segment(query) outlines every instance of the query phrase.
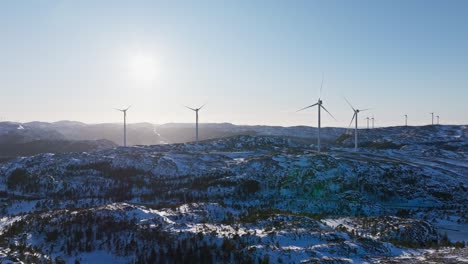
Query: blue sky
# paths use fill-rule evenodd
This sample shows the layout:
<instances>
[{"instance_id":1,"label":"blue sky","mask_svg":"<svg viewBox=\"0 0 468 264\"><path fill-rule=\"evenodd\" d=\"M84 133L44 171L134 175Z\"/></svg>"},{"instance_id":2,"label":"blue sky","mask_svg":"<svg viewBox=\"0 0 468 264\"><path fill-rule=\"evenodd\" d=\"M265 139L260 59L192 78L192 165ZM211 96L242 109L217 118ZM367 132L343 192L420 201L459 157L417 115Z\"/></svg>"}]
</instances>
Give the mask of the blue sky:
<instances>
[{"instance_id":1,"label":"blue sky","mask_svg":"<svg viewBox=\"0 0 468 264\"><path fill-rule=\"evenodd\" d=\"M325 76L322 96L326 107L339 121L323 116L323 126L348 126L353 113L343 100L344 95L357 107L373 109L360 115L360 124L365 125L364 117L374 114L377 126L400 125L404 122L403 114L408 114L410 124L427 124L430 120L429 111L440 115L441 123L468 124L468 1L51 1L0 1L0 120L39 121L75 120L92 123L121 121L121 115L112 108L133 105L128 115L130 122L193 122L194 114L182 106L207 104L200 114L200 122L231 122L237 124L302 125L317 125L316 109L295 113L297 109L314 103L318 98L322 72Z\"/></svg>"}]
</instances>

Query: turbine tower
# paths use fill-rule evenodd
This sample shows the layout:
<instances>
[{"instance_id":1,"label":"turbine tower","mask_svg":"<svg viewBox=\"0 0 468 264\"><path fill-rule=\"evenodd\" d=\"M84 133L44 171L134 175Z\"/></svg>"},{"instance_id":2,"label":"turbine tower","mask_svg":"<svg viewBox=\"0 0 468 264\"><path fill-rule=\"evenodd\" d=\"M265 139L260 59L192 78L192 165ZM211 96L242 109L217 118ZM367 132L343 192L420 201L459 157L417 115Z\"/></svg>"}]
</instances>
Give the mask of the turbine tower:
<instances>
[{"instance_id":1,"label":"turbine tower","mask_svg":"<svg viewBox=\"0 0 468 264\"><path fill-rule=\"evenodd\" d=\"M332 114L323 106L323 102L321 99L321 95L323 84L323 74L322 76L322 83L321 83L319 99L318 99L317 103L311 105L303 108L297 111L295 112L297 112L316 106L318 107L318 125L317 144L317 148L319 154L321 151L321 109L325 110L332 118L336 120Z\"/></svg>"},{"instance_id":2,"label":"turbine tower","mask_svg":"<svg viewBox=\"0 0 468 264\"><path fill-rule=\"evenodd\" d=\"M432 112L430 113L432 117L432 125L434 125L434 113Z\"/></svg>"},{"instance_id":3,"label":"turbine tower","mask_svg":"<svg viewBox=\"0 0 468 264\"><path fill-rule=\"evenodd\" d=\"M405 126L407 126L407 118L408 118L407 114L404 115L405 119Z\"/></svg>"},{"instance_id":4,"label":"turbine tower","mask_svg":"<svg viewBox=\"0 0 468 264\"><path fill-rule=\"evenodd\" d=\"M355 151L357 151L358 145L358 116L359 112L366 111L370 109L355 109L347 99L345 97L345 99L348 104L352 109L354 113L350 123L348 127L352 125L353 120L355 120ZM373 122L373 118L372 116L372 120Z\"/></svg>"},{"instance_id":5,"label":"turbine tower","mask_svg":"<svg viewBox=\"0 0 468 264\"><path fill-rule=\"evenodd\" d=\"M439 115L435 116L437 117L437 125L439 125Z\"/></svg>"},{"instance_id":6,"label":"turbine tower","mask_svg":"<svg viewBox=\"0 0 468 264\"><path fill-rule=\"evenodd\" d=\"M372 118L366 117L367 121L367 129L369 129L369 120Z\"/></svg>"},{"instance_id":7,"label":"turbine tower","mask_svg":"<svg viewBox=\"0 0 468 264\"><path fill-rule=\"evenodd\" d=\"M193 108L186 106L186 108L187 108L194 111L196 114L196 141L197 145L199 141L198 130L198 111L202 109L205 105L205 104L203 105L198 108Z\"/></svg>"},{"instance_id":8,"label":"turbine tower","mask_svg":"<svg viewBox=\"0 0 468 264\"><path fill-rule=\"evenodd\" d=\"M375 119L373 114L371 119L372 121L372 129L374 129L374 121Z\"/></svg>"},{"instance_id":9,"label":"turbine tower","mask_svg":"<svg viewBox=\"0 0 468 264\"><path fill-rule=\"evenodd\" d=\"M124 133L123 144L125 148L127 146L126 139L126 122L127 110L132 106L130 106L125 109L115 109L122 112L123 112L124 120Z\"/></svg>"}]
</instances>

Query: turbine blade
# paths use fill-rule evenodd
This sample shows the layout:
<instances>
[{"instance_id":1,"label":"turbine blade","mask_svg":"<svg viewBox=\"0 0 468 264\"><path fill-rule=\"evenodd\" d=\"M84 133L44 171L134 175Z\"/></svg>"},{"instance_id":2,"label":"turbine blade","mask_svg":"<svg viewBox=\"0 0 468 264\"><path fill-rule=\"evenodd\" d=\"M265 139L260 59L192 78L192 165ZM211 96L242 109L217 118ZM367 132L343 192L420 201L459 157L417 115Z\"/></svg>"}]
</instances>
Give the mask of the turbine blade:
<instances>
[{"instance_id":1,"label":"turbine blade","mask_svg":"<svg viewBox=\"0 0 468 264\"><path fill-rule=\"evenodd\" d=\"M315 104L308 106L296 111L297 112L310 108L316 105L318 105L318 103L315 103Z\"/></svg>"},{"instance_id":2,"label":"turbine blade","mask_svg":"<svg viewBox=\"0 0 468 264\"><path fill-rule=\"evenodd\" d=\"M353 115L353 116L348 127L348 129L351 125L356 115L356 111Z\"/></svg>"},{"instance_id":3,"label":"turbine blade","mask_svg":"<svg viewBox=\"0 0 468 264\"><path fill-rule=\"evenodd\" d=\"M337 121L335 117L322 105L321 106L335 121Z\"/></svg>"},{"instance_id":4,"label":"turbine blade","mask_svg":"<svg viewBox=\"0 0 468 264\"><path fill-rule=\"evenodd\" d=\"M355 109L351 104L346 98L345 96L344 98L348 104L353 110L354 112L355 110Z\"/></svg>"},{"instance_id":5,"label":"turbine blade","mask_svg":"<svg viewBox=\"0 0 468 264\"><path fill-rule=\"evenodd\" d=\"M202 109L206 104L204 104L198 108L198 110Z\"/></svg>"},{"instance_id":6,"label":"turbine blade","mask_svg":"<svg viewBox=\"0 0 468 264\"><path fill-rule=\"evenodd\" d=\"M196 111L196 109L186 106L185 107L191 110Z\"/></svg>"},{"instance_id":7,"label":"turbine blade","mask_svg":"<svg viewBox=\"0 0 468 264\"><path fill-rule=\"evenodd\" d=\"M128 106L125 110L126 111L132 107L132 105Z\"/></svg>"},{"instance_id":8,"label":"turbine blade","mask_svg":"<svg viewBox=\"0 0 468 264\"><path fill-rule=\"evenodd\" d=\"M322 73L322 80L320 88L319 101L321 98L323 85L324 79L324 73Z\"/></svg>"},{"instance_id":9,"label":"turbine blade","mask_svg":"<svg viewBox=\"0 0 468 264\"><path fill-rule=\"evenodd\" d=\"M115 109L115 110L123 112L125 110L121 109L113 108Z\"/></svg>"},{"instance_id":10,"label":"turbine blade","mask_svg":"<svg viewBox=\"0 0 468 264\"><path fill-rule=\"evenodd\" d=\"M373 108L368 108L366 109L361 109L363 110L359 109L360 112L365 111L371 110Z\"/></svg>"}]
</instances>

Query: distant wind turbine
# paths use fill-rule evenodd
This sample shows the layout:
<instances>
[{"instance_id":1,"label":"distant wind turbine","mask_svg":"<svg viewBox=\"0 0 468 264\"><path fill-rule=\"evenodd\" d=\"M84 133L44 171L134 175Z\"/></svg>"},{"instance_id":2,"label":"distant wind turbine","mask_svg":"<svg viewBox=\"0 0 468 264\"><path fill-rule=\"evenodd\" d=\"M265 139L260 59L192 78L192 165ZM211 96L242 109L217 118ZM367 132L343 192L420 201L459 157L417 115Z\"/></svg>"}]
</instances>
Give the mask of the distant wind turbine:
<instances>
[{"instance_id":1,"label":"distant wind turbine","mask_svg":"<svg viewBox=\"0 0 468 264\"><path fill-rule=\"evenodd\" d=\"M123 112L124 120L124 136L123 140L124 146L125 147L127 146L126 137L126 122L127 110L130 109L131 106L130 106L125 109L114 109L122 112Z\"/></svg>"},{"instance_id":2,"label":"distant wind turbine","mask_svg":"<svg viewBox=\"0 0 468 264\"><path fill-rule=\"evenodd\" d=\"M366 117L367 121L367 129L369 129L369 122L370 118L368 117Z\"/></svg>"},{"instance_id":3,"label":"distant wind turbine","mask_svg":"<svg viewBox=\"0 0 468 264\"><path fill-rule=\"evenodd\" d=\"M430 113L432 117L432 125L434 125L434 113L432 112Z\"/></svg>"},{"instance_id":4,"label":"distant wind turbine","mask_svg":"<svg viewBox=\"0 0 468 264\"><path fill-rule=\"evenodd\" d=\"M297 112L313 107L317 105L318 107L318 127L317 144L317 148L319 154L321 150L321 109L325 110L332 118L336 120L332 114L323 106L323 102L321 99L321 94L323 85L323 81L324 79L322 74L322 83L321 83L319 99L318 99L317 103L311 105L303 108L297 111L295 112Z\"/></svg>"},{"instance_id":5,"label":"distant wind turbine","mask_svg":"<svg viewBox=\"0 0 468 264\"><path fill-rule=\"evenodd\" d=\"M372 129L374 129L374 121L375 119L373 114L371 119L372 121Z\"/></svg>"},{"instance_id":6,"label":"distant wind turbine","mask_svg":"<svg viewBox=\"0 0 468 264\"><path fill-rule=\"evenodd\" d=\"M357 151L358 145L358 113L360 112L370 110L368 109L355 109L351 104L346 98L344 98L350 107L351 107L354 112L353 116L349 125L350 127L354 119L355 121L355 151ZM372 119L373 121L373 118Z\"/></svg>"},{"instance_id":7,"label":"distant wind turbine","mask_svg":"<svg viewBox=\"0 0 468 264\"><path fill-rule=\"evenodd\" d=\"M408 116L407 114L404 115L405 119L405 126L407 126L407 122Z\"/></svg>"},{"instance_id":8,"label":"distant wind turbine","mask_svg":"<svg viewBox=\"0 0 468 264\"><path fill-rule=\"evenodd\" d=\"M439 115L435 116L437 117L437 125L439 125Z\"/></svg>"},{"instance_id":9,"label":"distant wind turbine","mask_svg":"<svg viewBox=\"0 0 468 264\"><path fill-rule=\"evenodd\" d=\"M198 124L198 111L202 109L205 105L205 104L203 105L198 108L193 108L186 106L185 107L191 110L195 111L196 115L196 141L197 145L199 141Z\"/></svg>"}]
</instances>

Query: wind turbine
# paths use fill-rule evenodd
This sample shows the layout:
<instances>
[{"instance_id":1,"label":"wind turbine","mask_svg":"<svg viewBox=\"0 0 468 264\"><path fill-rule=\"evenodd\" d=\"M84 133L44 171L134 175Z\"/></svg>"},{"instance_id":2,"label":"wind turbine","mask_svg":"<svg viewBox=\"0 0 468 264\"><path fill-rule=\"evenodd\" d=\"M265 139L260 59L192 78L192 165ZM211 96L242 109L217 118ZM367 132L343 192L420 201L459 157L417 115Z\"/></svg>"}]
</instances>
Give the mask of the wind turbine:
<instances>
[{"instance_id":1,"label":"wind turbine","mask_svg":"<svg viewBox=\"0 0 468 264\"><path fill-rule=\"evenodd\" d=\"M374 121L375 119L373 114L371 119L372 121L372 129L374 129Z\"/></svg>"},{"instance_id":2,"label":"wind turbine","mask_svg":"<svg viewBox=\"0 0 468 264\"><path fill-rule=\"evenodd\" d=\"M355 151L357 151L358 145L358 116L359 112L366 111L370 109L355 109L351 104L346 98L344 98L348 104L352 109L354 112L353 116L350 123L348 127L352 125L353 120L355 120ZM373 122L373 118L372 116L372 120Z\"/></svg>"},{"instance_id":3,"label":"wind turbine","mask_svg":"<svg viewBox=\"0 0 468 264\"><path fill-rule=\"evenodd\" d=\"M435 116L437 117L437 125L439 125L439 115Z\"/></svg>"},{"instance_id":4,"label":"wind turbine","mask_svg":"<svg viewBox=\"0 0 468 264\"><path fill-rule=\"evenodd\" d=\"M434 125L434 113L432 112L430 113L432 117L432 125Z\"/></svg>"},{"instance_id":5,"label":"wind turbine","mask_svg":"<svg viewBox=\"0 0 468 264\"><path fill-rule=\"evenodd\" d=\"M127 110L132 106L130 106L125 109L115 109L122 112L123 112L124 118L124 136L123 143L124 141L124 146L125 148L127 144L126 141L126 122Z\"/></svg>"},{"instance_id":6,"label":"wind turbine","mask_svg":"<svg viewBox=\"0 0 468 264\"><path fill-rule=\"evenodd\" d=\"M408 118L407 114L404 115L405 119L405 126L407 126L407 118Z\"/></svg>"},{"instance_id":7,"label":"wind turbine","mask_svg":"<svg viewBox=\"0 0 468 264\"><path fill-rule=\"evenodd\" d=\"M370 118L368 117L366 117L367 121L367 129L369 129L369 122Z\"/></svg>"},{"instance_id":8,"label":"wind turbine","mask_svg":"<svg viewBox=\"0 0 468 264\"><path fill-rule=\"evenodd\" d=\"M198 132L198 111L202 109L205 105L205 104L203 105L198 108L193 108L186 106L185 107L191 110L195 111L196 115L196 143L198 144L199 139Z\"/></svg>"},{"instance_id":9,"label":"wind turbine","mask_svg":"<svg viewBox=\"0 0 468 264\"><path fill-rule=\"evenodd\" d=\"M323 85L323 81L324 79L322 74L322 83L321 83L319 99L318 99L317 103L311 105L303 108L297 111L295 112L297 112L313 107L317 105L318 107L318 126L317 145L318 153L320 153L321 149L321 109L325 110L332 118L336 120L332 114L323 106L323 102L321 99L321 94Z\"/></svg>"}]
</instances>

